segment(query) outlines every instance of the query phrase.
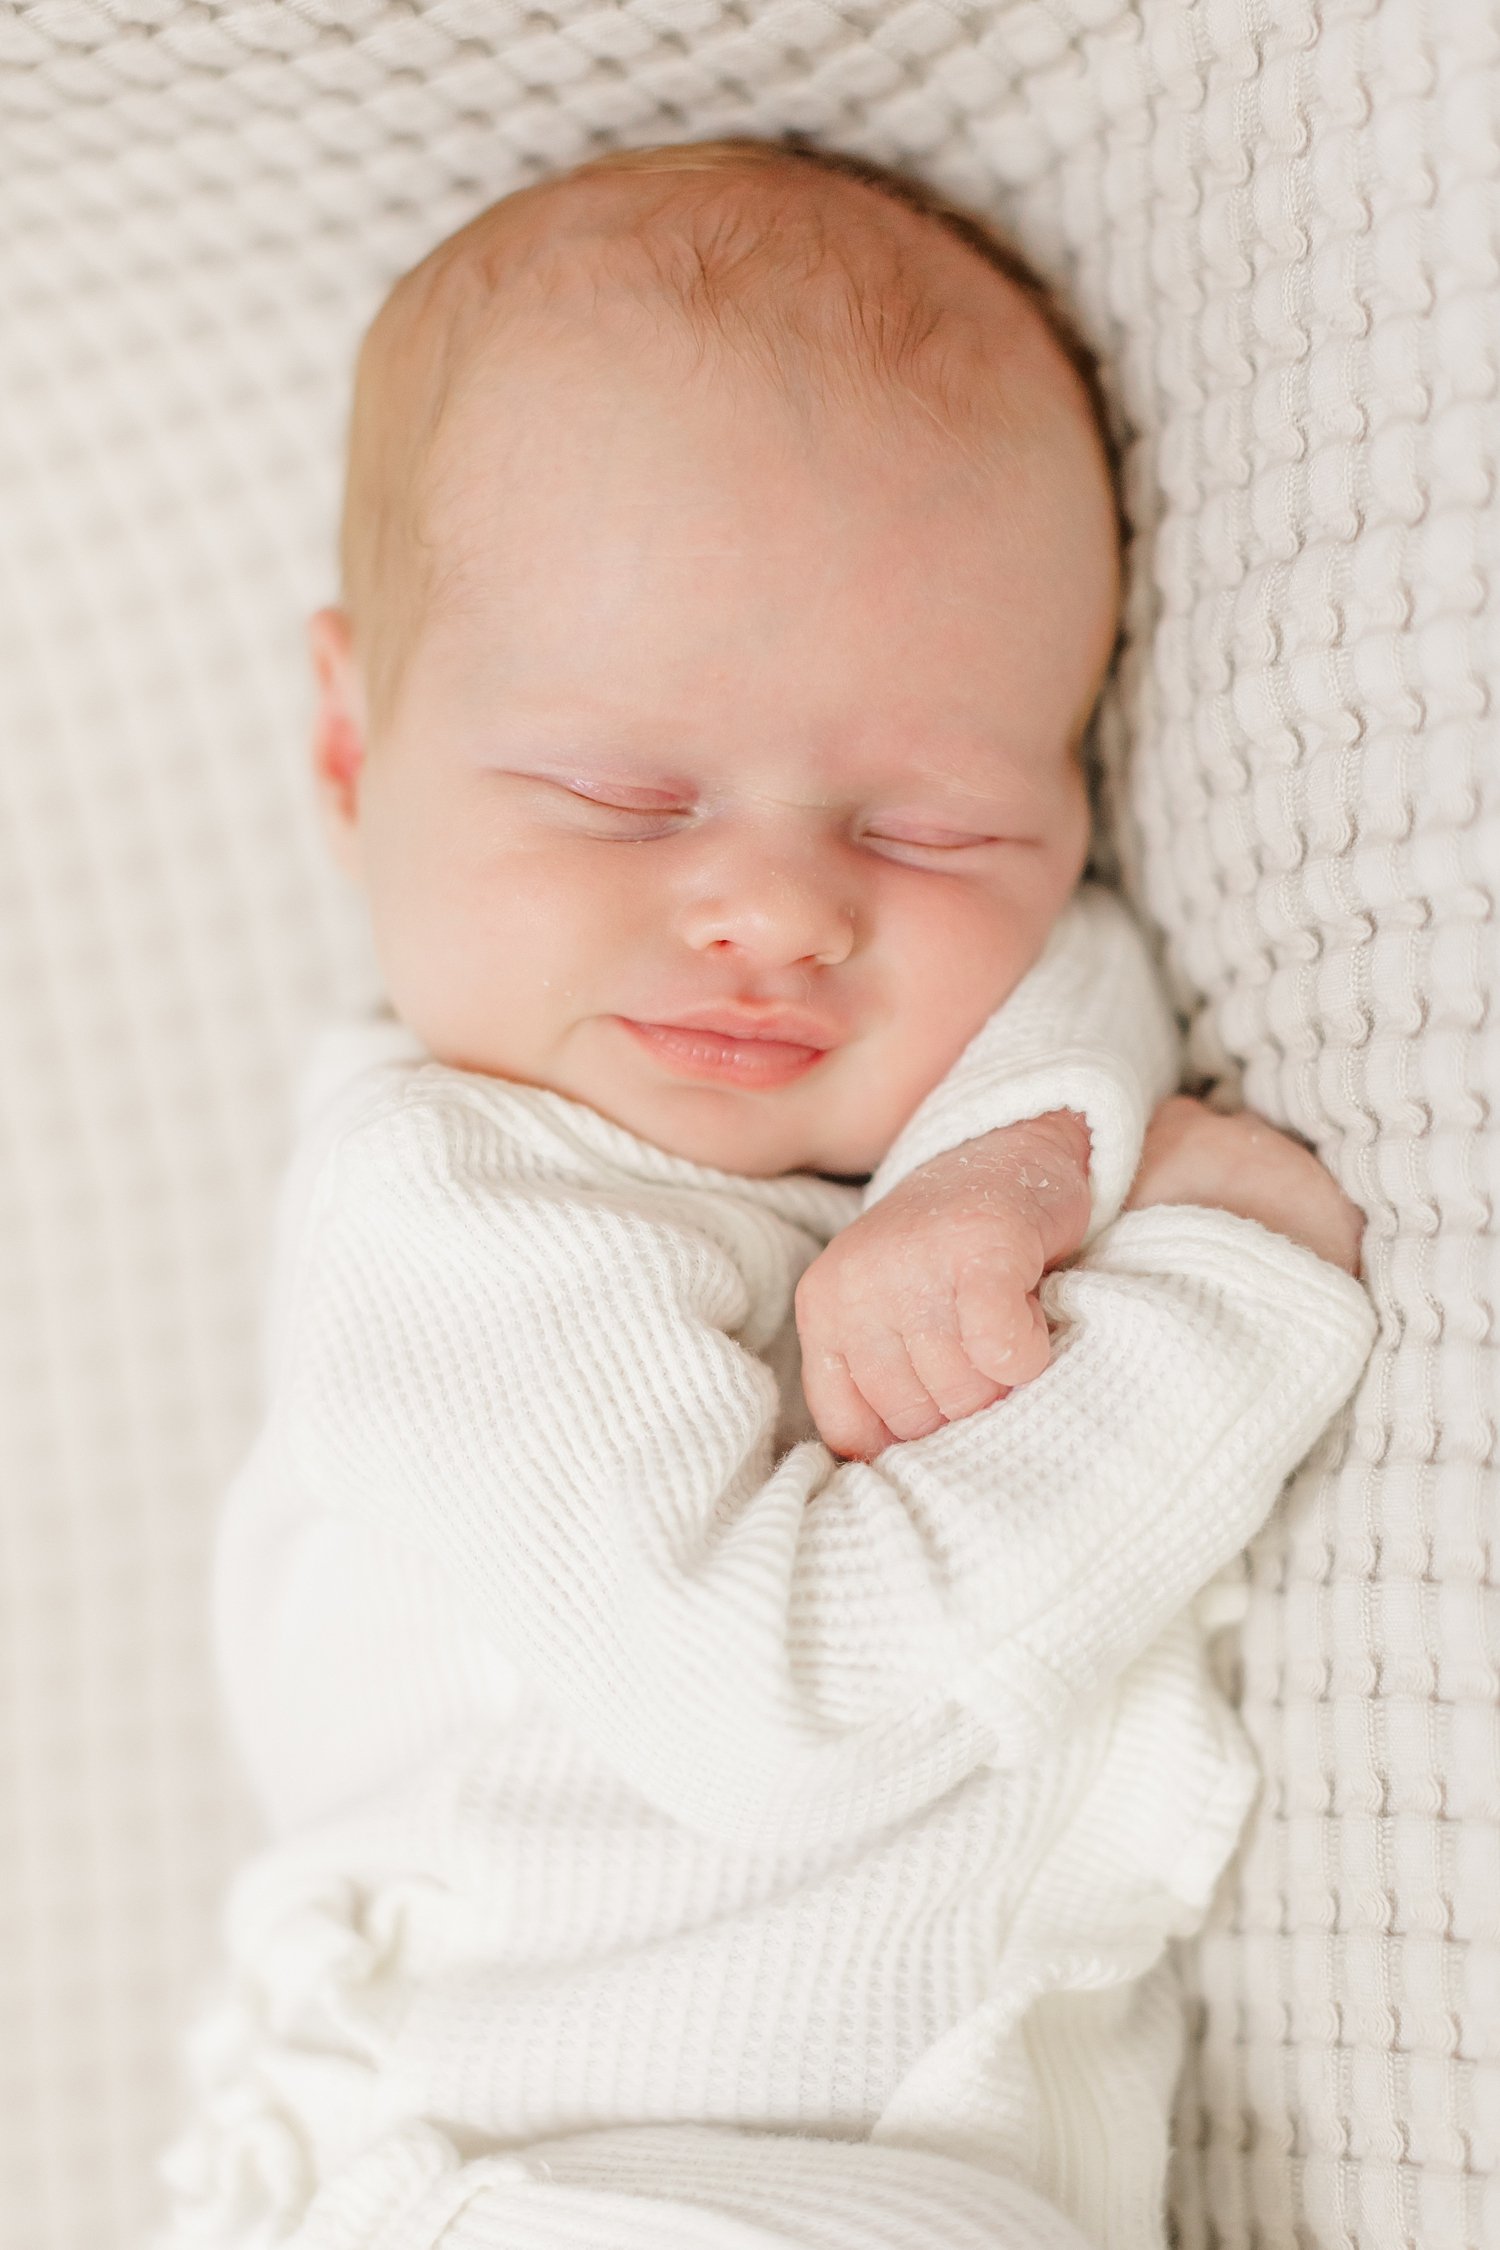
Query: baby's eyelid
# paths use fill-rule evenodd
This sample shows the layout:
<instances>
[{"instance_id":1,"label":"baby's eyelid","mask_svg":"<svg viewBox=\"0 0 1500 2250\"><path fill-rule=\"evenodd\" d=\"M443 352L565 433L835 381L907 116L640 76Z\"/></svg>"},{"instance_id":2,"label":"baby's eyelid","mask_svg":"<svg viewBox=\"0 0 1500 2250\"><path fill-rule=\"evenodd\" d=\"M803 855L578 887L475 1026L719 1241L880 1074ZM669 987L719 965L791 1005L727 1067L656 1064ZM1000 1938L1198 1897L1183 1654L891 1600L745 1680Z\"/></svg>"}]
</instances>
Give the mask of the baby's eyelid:
<instances>
[{"instance_id":1,"label":"baby's eyelid","mask_svg":"<svg viewBox=\"0 0 1500 2250\"><path fill-rule=\"evenodd\" d=\"M685 819L706 808L689 805L628 805L570 781L562 785L574 796L603 810L646 819ZM872 827L860 832L874 840L903 845L910 849L951 852L976 848L998 841L996 837L986 834L951 836L939 839L889 834Z\"/></svg>"},{"instance_id":2,"label":"baby's eyelid","mask_svg":"<svg viewBox=\"0 0 1500 2250\"><path fill-rule=\"evenodd\" d=\"M892 835L871 830L866 832L878 840L901 844L913 849L944 851L967 849L999 841L991 835L971 835L938 839Z\"/></svg>"},{"instance_id":3,"label":"baby's eyelid","mask_svg":"<svg viewBox=\"0 0 1500 2250\"><path fill-rule=\"evenodd\" d=\"M586 802L610 810L647 816L675 816L692 811L693 807L673 804L650 803L632 804L622 802L598 790L587 788L578 783L566 782L561 785L571 794Z\"/></svg>"}]
</instances>

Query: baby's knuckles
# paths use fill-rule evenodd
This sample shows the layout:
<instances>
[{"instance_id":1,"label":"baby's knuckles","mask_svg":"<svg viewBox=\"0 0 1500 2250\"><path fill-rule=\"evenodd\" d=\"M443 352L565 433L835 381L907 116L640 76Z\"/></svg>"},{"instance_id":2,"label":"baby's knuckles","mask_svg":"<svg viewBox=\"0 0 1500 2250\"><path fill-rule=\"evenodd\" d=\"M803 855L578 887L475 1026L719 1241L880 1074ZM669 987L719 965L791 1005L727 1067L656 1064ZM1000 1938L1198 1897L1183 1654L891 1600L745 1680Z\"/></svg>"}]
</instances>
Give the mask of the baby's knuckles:
<instances>
[{"instance_id":1,"label":"baby's knuckles","mask_svg":"<svg viewBox=\"0 0 1500 2250\"><path fill-rule=\"evenodd\" d=\"M1008 1246L1018 1271L1025 1267L1027 1286L1032 1287L1046 1266L1072 1253L1081 1241L1092 1209L1088 1175L1090 1135L1082 1117L1071 1111L1057 1111L992 1130L930 1160L838 1240L845 1240L883 1211L912 1231L924 1233L934 1251L950 1244L957 1255L945 1262L952 1271L980 1255L1005 1255Z\"/></svg>"},{"instance_id":2,"label":"baby's knuckles","mask_svg":"<svg viewBox=\"0 0 1500 2250\"><path fill-rule=\"evenodd\" d=\"M794 1295L798 1325L859 1319L875 1303L898 1325L920 1316L934 1295L950 1296L958 1278L977 1263L1014 1282L1020 1294L1036 1285L1045 1255L1036 1213L1025 1194L998 1195L995 1182L964 1177L944 1192L940 1183L923 1177L926 1166L836 1235L803 1273Z\"/></svg>"}]
</instances>

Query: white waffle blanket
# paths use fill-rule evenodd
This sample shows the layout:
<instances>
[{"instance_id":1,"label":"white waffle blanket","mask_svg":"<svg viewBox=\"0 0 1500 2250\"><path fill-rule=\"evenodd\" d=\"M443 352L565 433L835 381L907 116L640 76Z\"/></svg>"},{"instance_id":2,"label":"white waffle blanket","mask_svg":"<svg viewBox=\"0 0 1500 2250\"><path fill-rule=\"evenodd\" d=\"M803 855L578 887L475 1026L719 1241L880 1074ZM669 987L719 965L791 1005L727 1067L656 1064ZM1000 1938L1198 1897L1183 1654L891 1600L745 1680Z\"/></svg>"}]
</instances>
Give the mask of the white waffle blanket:
<instances>
[{"instance_id":1,"label":"white waffle blanket","mask_svg":"<svg viewBox=\"0 0 1500 2250\"><path fill-rule=\"evenodd\" d=\"M160 2201L149 2168L177 2106L171 2061L250 1817L230 1770L206 1657L209 1529L263 1405L255 1341L292 1085L314 1026L374 988L357 911L321 858L303 764L309 700L298 618L331 595L339 452L353 344L392 276L494 196L601 145L788 128L899 163L996 213L1067 293L1111 368L1135 526L1125 656L1102 730L1102 847L1157 938L1195 1066L1311 1141L1367 1213L1366 1272L1382 1326L1340 1450L1316 1455L1251 1548L1239 1688L1266 1785L1204 1937L1181 1960L1194 2002L1174 2192L1183 2250L1476 2250L1500 2240L1500 1630L1496 1617L1500 1122L1500 775L1493 714L1500 705L1500 29L1486 0L439 0L0 0L0 990L7 1044L0 1084L0 1818L0 2242L14 2250L136 2250Z\"/></svg>"}]
</instances>

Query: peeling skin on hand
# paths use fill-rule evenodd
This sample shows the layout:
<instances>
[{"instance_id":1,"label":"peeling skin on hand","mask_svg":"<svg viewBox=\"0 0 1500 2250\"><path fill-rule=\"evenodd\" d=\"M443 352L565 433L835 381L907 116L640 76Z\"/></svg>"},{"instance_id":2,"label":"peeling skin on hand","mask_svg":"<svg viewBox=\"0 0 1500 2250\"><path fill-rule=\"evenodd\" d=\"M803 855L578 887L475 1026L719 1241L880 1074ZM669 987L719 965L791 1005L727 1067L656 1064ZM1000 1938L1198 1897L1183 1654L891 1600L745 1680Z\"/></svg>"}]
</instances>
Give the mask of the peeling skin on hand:
<instances>
[{"instance_id":1,"label":"peeling skin on hand","mask_svg":"<svg viewBox=\"0 0 1500 2250\"><path fill-rule=\"evenodd\" d=\"M825 1288L799 1286L798 1329L829 1398L809 1397L815 1421L834 1450L867 1459L877 1441L858 1425L873 1418L894 1443L937 1427L927 1412L917 1428L909 1373L900 1366L905 1346L919 1381L927 1379L939 1421L956 1421L1010 1396L1049 1365L1051 1329L1036 1291L1042 1276L1078 1247L1087 1210L1086 1163L1075 1134L1044 1129L1037 1135L1025 1120L936 1157L823 1250ZM1051 1138L1060 1171L1044 1169L1033 1152Z\"/></svg>"}]
</instances>

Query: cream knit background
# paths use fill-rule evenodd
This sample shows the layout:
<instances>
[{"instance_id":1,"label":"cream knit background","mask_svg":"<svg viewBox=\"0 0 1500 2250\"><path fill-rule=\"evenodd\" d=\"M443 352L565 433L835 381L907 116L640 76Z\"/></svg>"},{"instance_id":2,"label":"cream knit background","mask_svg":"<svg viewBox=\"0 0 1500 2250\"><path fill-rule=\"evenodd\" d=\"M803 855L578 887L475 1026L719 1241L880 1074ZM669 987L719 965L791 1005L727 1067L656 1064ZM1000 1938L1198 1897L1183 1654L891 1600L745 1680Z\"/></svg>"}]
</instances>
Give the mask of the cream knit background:
<instances>
[{"instance_id":1,"label":"cream knit background","mask_svg":"<svg viewBox=\"0 0 1500 2250\"><path fill-rule=\"evenodd\" d=\"M1199 1997L1176 2195L1185 2250L1461 2250L1499 2243L1500 1881L1496 1437L1500 1414L1497 689L1500 685L1500 14L1489 0L249 0L0 0L0 1509L0 2243L4 2250L134 2250L155 2200L149 2162L171 2119L173 2050L225 1872L248 1831L217 1728L205 1647L204 1573L214 1504L257 1415L256 1316L290 1080L315 1021L374 989L355 906L323 863L304 774L303 612L330 596L338 459L352 347L390 277L496 194L604 144L788 129L909 166L1005 219L1069 294L1114 368L1139 534L1119 699L1103 732L1120 866L1165 950L1201 1065L1311 1139L1368 1212L1367 1265L1383 1328L1352 1417L1255 1546L1242 1682L1267 1789L1211 1930L1184 1967Z\"/></svg>"}]
</instances>

